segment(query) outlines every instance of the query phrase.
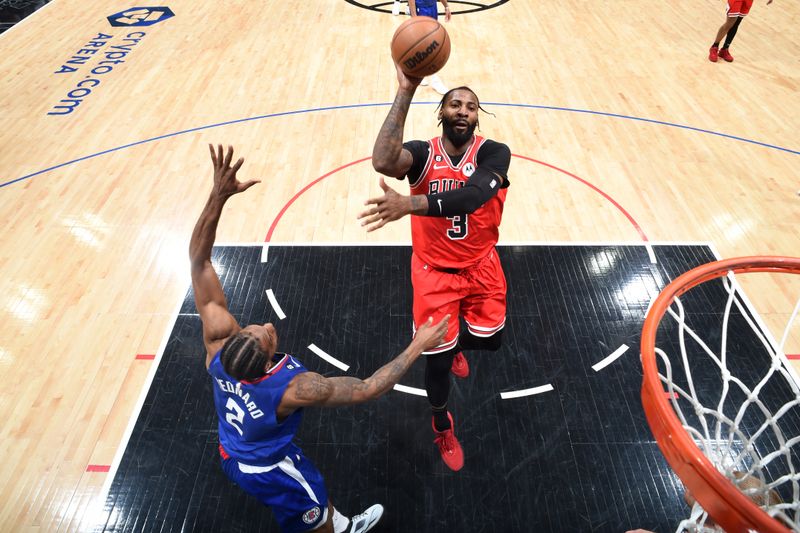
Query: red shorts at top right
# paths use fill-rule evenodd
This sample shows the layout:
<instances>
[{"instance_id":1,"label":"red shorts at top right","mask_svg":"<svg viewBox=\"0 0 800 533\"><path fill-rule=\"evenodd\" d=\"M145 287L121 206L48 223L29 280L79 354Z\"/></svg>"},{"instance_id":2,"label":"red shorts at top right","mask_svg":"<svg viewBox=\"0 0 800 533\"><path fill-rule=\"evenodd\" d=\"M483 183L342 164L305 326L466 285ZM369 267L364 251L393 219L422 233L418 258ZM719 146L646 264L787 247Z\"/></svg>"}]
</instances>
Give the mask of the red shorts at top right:
<instances>
[{"instance_id":1,"label":"red shorts at top right","mask_svg":"<svg viewBox=\"0 0 800 533\"><path fill-rule=\"evenodd\" d=\"M753 0L728 0L728 4L727 17L733 17L744 16L748 14L753 4Z\"/></svg>"}]
</instances>

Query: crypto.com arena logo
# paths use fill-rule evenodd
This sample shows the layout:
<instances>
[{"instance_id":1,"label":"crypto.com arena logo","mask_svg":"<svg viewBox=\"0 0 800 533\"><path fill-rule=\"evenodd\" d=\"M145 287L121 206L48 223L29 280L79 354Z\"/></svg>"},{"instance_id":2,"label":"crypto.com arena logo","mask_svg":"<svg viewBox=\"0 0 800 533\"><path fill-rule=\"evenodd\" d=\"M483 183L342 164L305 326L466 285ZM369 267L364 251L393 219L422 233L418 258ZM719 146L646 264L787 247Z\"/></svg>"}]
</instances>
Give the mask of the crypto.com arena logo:
<instances>
[{"instance_id":1,"label":"crypto.com arena logo","mask_svg":"<svg viewBox=\"0 0 800 533\"><path fill-rule=\"evenodd\" d=\"M120 27L133 27L150 26L174 16L174 14L170 8L166 7L139 7L126 10L107 17L111 26Z\"/></svg>"},{"instance_id":2,"label":"crypto.com arena logo","mask_svg":"<svg viewBox=\"0 0 800 533\"><path fill-rule=\"evenodd\" d=\"M450 5L452 14L454 15L471 13L497 7L508 2L510 0L449 0L448 3ZM348 3L362 8L384 13L391 13L394 2L394 0L344 0ZM401 13L404 13L407 6L407 0L402 0ZM444 15L440 10L440 16Z\"/></svg>"}]
</instances>

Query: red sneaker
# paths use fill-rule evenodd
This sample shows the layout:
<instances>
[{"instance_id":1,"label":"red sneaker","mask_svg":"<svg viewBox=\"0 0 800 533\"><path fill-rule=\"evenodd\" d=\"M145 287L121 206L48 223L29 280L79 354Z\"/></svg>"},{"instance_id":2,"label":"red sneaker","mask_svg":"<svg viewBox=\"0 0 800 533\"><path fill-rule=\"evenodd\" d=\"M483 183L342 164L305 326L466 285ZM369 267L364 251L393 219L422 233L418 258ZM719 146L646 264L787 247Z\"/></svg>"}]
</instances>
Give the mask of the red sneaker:
<instances>
[{"instance_id":1,"label":"red sneaker","mask_svg":"<svg viewBox=\"0 0 800 533\"><path fill-rule=\"evenodd\" d=\"M709 55L708 57L709 61L713 62L717 62L719 54L719 52L718 47L714 46L712 46L709 51Z\"/></svg>"},{"instance_id":2,"label":"red sneaker","mask_svg":"<svg viewBox=\"0 0 800 533\"><path fill-rule=\"evenodd\" d=\"M438 448L442 458L446 465L453 471L458 471L463 467L464 461L463 449L454 434L454 424L452 416L448 411L448 418L451 424L451 428L441 432L436 430L435 424L432 423L433 428L436 435L434 442Z\"/></svg>"},{"instance_id":3,"label":"red sneaker","mask_svg":"<svg viewBox=\"0 0 800 533\"><path fill-rule=\"evenodd\" d=\"M451 368L451 372L456 376L460 378L466 378L469 374L469 366L467 361L465 357L462 352L458 352L454 357Z\"/></svg>"},{"instance_id":4,"label":"red sneaker","mask_svg":"<svg viewBox=\"0 0 800 533\"><path fill-rule=\"evenodd\" d=\"M723 59L727 62L733 62L734 60L733 56L732 56L727 48L724 48L719 51L719 57Z\"/></svg>"}]
</instances>

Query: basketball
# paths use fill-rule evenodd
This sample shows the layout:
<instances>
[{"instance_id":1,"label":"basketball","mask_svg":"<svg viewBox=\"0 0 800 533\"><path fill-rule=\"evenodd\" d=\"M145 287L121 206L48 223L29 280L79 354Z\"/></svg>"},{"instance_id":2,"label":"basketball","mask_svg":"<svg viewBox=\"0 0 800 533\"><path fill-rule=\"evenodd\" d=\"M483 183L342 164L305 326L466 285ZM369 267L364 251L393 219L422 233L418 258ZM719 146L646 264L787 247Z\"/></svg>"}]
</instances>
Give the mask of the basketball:
<instances>
[{"instance_id":1,"label":"basketball","mask_svg":"<svg viewBox=\"0 0 800 533\"><path fill-rule=\"evenodd\" d=\"M430 17L418 16L405 21L397 29L391 41L391 51L394 61L399 64L404 73L409 76L421 78L436 73L446 64L450 53L450 40L446 30L440 23Z\"/></svg>"}]
</instances>

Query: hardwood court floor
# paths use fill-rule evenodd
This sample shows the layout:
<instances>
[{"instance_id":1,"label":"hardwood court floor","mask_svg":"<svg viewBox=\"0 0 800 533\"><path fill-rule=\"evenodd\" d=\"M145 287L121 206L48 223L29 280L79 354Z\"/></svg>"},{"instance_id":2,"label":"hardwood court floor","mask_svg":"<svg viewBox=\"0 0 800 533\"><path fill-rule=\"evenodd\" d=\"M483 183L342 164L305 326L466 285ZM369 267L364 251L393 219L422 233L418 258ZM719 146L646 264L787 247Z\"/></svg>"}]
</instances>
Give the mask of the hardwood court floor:
<instances>
[{"instance_id":1,"label":"hardwood court floor","mask_svg":"<svg viewBox=\"0 0 800 533\"><path fill-rule=\"evenodd\" d=\"M95 0L56 0L0 37L0 216L4 228L0 258L0 365L6 380L0 403L6 457L0 466L0 530L76 531L92 522L93 504L106 478L103 467L111 464L154 362L145 356L159 353L177 303L188 286L187 242L210 186L207 142L233 144L247 160L241 175L262 178L262 184L230 202L219 227L218 242L263 242L282 210L302 188L342 166L367 158L396 86L387 43L400 19L339 0L219 3L176 0L165 3L175 15L150 27L112 27L105 18L132 6ZM800 149L800 6L795 2L756 3L733 44L734 63L711 64L704 58L725 6L718 0L678 0L668 3L621 0L595 7L576 0L510 1L495 8L455 17L448 26L454 49L442 76L449 85L471 84L493 114L481 116L482 134L508 143L515 155L509 175L513 184L500 236L505 241L656 241L711 242L722 257L756 254L798 255L800 249L797 163ZM366 160L331 174L296 199L274 225L273 242L408 242L408 224L399 222L367 237L354 220L363 200L377 191L377 178ZM769 325L786 322L799 290L795 282L755 283L748 292ZM429 89L420 89L407 122L407 138L430 138L437 133L433 104L439 97ZM81 95L81 104L67 115L49 115L68 94ZM800 353L797 336L786 352ZM612 198L624 212L577 176Z\"/></svg>"}]
</instances>

